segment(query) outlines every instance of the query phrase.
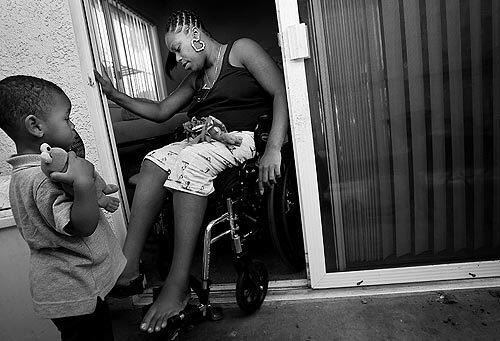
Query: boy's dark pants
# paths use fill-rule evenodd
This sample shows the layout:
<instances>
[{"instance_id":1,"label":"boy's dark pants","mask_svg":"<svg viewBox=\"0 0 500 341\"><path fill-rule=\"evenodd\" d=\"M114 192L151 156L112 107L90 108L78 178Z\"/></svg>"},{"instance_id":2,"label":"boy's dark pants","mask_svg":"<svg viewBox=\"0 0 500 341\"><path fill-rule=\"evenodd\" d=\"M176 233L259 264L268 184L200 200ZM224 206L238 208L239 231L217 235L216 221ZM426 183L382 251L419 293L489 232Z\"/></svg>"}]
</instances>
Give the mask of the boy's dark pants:
<instances>
[{"instance_id":1,"label":"boy's dark pants","mask_svg":"<svg viewBox=\"0 0 500 341\"><path fill-rule=\"evenodd\" d=\"M107 303L98 297L95 311L91 314L67 317L52 319L53 322L61 333L61 341L69 341L108 340L113 341L113 336L111 315Z\"/></svg>"}]
</instances>

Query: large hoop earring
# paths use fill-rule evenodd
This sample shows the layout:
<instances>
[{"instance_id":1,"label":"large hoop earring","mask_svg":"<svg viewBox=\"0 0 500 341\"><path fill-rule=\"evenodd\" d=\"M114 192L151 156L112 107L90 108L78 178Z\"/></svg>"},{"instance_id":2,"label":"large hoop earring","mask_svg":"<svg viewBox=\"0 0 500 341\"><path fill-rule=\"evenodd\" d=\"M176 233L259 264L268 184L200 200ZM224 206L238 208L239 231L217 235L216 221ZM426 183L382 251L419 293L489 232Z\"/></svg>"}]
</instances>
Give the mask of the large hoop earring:
<instances>
[{"instance_id":1,"label":"large hoop earring","mask_svg":"<svg viewBox=\"0 0 500 341\"><path fill-rule=\"evenodd\" d=\"M205 48L205 42L199 38L197 39L192 39L191 41L191 45L195 52L199 52L198 53L204 50ZM200 45L198 47L194 44L197 43Z\"/></svg>"}]
</instances>

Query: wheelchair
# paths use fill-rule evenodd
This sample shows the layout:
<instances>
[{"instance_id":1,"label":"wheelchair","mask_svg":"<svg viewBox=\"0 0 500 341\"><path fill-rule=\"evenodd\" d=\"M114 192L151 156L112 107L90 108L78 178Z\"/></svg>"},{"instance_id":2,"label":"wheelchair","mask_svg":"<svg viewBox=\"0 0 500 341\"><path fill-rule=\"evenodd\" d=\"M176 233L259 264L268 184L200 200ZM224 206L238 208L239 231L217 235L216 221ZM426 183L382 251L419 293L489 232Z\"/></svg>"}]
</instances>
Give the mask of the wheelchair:
<instances>
[{"instance_id":1,"label":"wheelchair","mask_svg":"<svg viewBox=\"0 0 500 341\"><path fill-rule=\"evenodd\" d=\"M185 310L169 319L167 330L176 335L184 326L203 319L215 321L223 317L222 308L213 306L210 302L210 265L212 246L223 239L230 239L233 261L238 277L236 283L236 301L240 309L247 314L251 314L260 308L267 294L269 275L264 263L250 257L247 249L251 240L267 232L283 263L292 271L302 270L305 265L301 223L292 147L290 142L284 143L282 150L282 175L272 189L267 189L264 195L260 195L258 185L258 160L264 151L271 122L269 116L262 116L254 133L257 154L255 158L246 161L241 165L227 169L220 173L214 181L215 192L209 198L204 223L201 230L203 252L201 278L190 276L190 287L197 297L198 304L188 306ZM159 250L166 250L166 264L171 260L173 247L173 219L171 197L169 195L160 218L161 242L164 246ZM172 141L181 140L186 136L180 127L171 136ZM155 288L153 292L153 299L157 297L161 288Z\"/></svg>"}]
</instances>

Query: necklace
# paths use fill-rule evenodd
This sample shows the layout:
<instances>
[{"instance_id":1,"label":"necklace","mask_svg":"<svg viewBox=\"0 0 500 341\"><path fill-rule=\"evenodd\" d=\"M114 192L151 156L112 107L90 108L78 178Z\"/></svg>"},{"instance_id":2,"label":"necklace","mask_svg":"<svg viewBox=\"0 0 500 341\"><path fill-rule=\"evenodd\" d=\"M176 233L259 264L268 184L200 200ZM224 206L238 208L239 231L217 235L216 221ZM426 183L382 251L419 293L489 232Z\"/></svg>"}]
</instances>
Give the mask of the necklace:
<instances>
[{"instance_id":1,"label":"necklace","mask_svg":"<svg viewBox=\"0 0 500 341\"><path fill-rule=\"evenodd\" d=\"M215 64L214 71L213 81L210 85L210 80L208 75L207 72L204 73L205 77L205 83L204 88L208 88L208 89L212 88L216 80L219 66L219 61L222 47L222 43L219 47L217 57L214 64Z\"/></svg>"}]
</instances>

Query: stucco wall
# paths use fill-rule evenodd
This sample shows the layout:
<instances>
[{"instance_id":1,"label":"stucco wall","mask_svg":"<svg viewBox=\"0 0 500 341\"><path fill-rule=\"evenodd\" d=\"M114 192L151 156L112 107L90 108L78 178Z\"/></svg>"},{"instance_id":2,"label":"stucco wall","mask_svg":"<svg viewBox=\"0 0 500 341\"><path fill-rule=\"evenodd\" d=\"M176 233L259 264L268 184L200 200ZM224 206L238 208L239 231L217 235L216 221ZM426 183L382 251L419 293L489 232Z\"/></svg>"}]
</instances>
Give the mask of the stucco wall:
<instances>
[{"instance_id":1,"label":"stucco wall","mask_svg":"<svg viewBox=\"0 0 500 341\"><path fill-rule=\"evenodd\" d=\"M79 60L72 23L69 10L68 0L1 0L0 7L0 79L17 74L24 74L44 78L57 84L66 92L72 103L72 110L71 117L84 141L86 148L87 158L99 168L97 148L86 102ZM15 152L14 145L4 132L0 130L0 173L10 173L10 167L5 161L7 157Z\"/></svg>"}]
</instances>

